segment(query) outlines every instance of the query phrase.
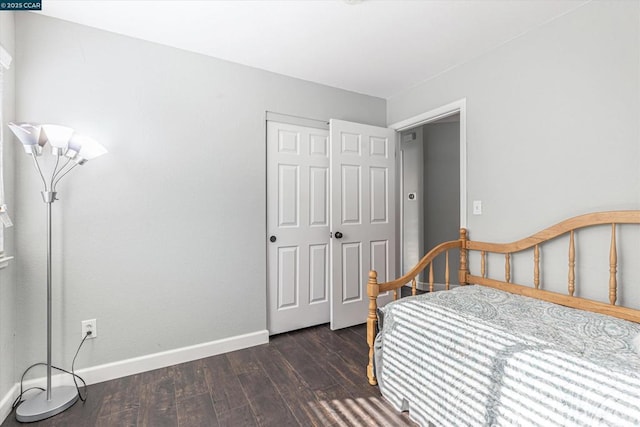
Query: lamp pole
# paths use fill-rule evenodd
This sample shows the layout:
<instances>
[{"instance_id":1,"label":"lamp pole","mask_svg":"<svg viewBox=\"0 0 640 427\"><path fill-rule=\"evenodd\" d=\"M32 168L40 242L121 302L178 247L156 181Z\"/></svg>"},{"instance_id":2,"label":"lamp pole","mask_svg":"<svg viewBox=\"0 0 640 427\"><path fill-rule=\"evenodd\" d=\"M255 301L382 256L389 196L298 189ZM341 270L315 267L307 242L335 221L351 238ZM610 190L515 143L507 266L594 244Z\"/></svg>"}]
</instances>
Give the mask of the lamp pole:
<instances>
[{"instance_id":1,"label":"lamp pole","mask_svg":"<svg viewBox=\"0 0 640 427\"><path fill-rule=\"evenodd\" d=\"M46 375L46 390L27 399L16 408L16 419L21 422L32 422L46 419L66 410L74 404L80 398L76 386L64 386L52 387L52 289L52 205L56 198L57 192L47 189L47 183L34 153L33 157L36 167L42 178L45 188L41 193L43 201L46 205L47 218L46 229L47 261L46 271L47 289L47 352ZM51 188L53 188L55 169L51 179Z\"/></svg>"},{"instance_id":2,"label":"lamp pole","mask_svg":"<svg viewBox=\"0 0 640 427\"><path fill-rule=\"evenodd\" d=\"M52 366L52 204L56 196L56 192L43 191L42 194L43 199L47 207L47 265L47 374L46 397L47 401L51 401L51 388Z\"/></svg>"}]
</instances>

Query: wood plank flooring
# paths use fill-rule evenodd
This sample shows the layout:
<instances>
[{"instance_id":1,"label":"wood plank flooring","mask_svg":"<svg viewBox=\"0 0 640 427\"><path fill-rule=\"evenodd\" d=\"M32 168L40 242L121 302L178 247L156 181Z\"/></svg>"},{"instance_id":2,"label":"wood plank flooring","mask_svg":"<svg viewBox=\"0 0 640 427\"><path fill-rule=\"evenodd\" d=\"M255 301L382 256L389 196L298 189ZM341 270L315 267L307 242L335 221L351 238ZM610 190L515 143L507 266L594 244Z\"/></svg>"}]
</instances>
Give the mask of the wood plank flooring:
<instances>
[{"instance_id":1,"label":"wood plank flooring","mask_svg":"<svg viewBox=\"0 0 640 427\"><path fill-rule=\"evenodd\" d=\"M87 402L77 402L72 408L52 418L27 425L65 427L86 426L123 427L147 426L152 427L175 426L183 427L216 426L244 427L249 426L414 426L406 414L396 412L380 395L377 387L370 386L366 380L365 367L367 361L366 328L362 325L334 332L324 325L271 337L270 344L263 345L89 386ZM0 427L20 426L12 413Z\"/></svg>"}]
</instances>

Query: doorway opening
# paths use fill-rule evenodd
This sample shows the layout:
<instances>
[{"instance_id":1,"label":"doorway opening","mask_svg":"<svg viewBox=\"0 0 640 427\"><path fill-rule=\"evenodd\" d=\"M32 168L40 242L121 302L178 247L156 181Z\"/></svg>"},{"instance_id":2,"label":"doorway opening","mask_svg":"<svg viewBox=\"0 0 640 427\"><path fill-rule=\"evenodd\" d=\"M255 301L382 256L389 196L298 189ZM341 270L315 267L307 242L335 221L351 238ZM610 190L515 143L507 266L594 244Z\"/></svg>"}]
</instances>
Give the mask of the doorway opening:
<instances>
[{"instance_id":1,"label":"doorway opening","mask_svg":"<svg viewBox=\"0 0 640 427\"><path fill-rule=\"evenodd\" d=\"M400 185L399 216L399 263L403 274L410 270L431 248L444 241L455 240L459 237L459 229L466 226L466 122L465 101L461 100L396 124L391 126L399 132L399 157L398 177ZM437 259L434 263L435 280L437 289L444 284L444 259ZM425 291L428 278L421 275L418 279L418 288ZM457 259L458 254L456 250L450 254L452 261Z\"/></svg>"}]
</instances>

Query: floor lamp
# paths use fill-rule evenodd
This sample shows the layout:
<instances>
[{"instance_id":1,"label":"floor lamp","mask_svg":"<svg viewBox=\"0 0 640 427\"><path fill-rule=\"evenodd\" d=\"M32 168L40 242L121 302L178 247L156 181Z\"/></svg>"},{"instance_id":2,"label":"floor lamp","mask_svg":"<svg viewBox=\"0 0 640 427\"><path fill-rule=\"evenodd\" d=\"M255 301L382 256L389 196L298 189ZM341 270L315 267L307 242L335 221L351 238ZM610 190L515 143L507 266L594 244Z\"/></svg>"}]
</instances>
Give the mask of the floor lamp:
<instances>
[{"instance_id":1,"label":"floor lamp","mask_svg":"<svg viewBox=\"0 0 640 427\"><path fill-rule=\"evenodd\" d=\"M105 148L94 140L76 133L72 128L56 125L42 125L31 123L10 123L9 127L22 144L26 153L32 157L36 169L42 180L43 187L42 196L47 212L47 361L46 390L27 398L16 410L16 419L21 422L33 422L54 416L72 406L77 400L79 396L75 386L63 386L51 387L52 367L51 359L52 349L52 233L51 229L52 219L52 204L56 199L56 186L60 180L78 165L82 165L88 161L107 152ZM48 142L51 147L51 154L54 158L55 165L49 174L45 174L38 159L43 153L43 149Z\"/></svg>"}]
</instances>

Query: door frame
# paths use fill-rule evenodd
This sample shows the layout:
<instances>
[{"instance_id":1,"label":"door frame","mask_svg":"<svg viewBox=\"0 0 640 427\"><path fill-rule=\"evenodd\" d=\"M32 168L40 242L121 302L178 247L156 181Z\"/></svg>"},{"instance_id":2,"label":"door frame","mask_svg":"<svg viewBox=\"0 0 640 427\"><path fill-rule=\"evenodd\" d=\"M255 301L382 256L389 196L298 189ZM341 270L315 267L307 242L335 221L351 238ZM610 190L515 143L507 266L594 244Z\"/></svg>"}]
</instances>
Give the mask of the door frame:
<instances>
[{"instance_id":1,"label":"door frame","mask_svg":"<svg viewBox=\"0 0 640 427\"><path fill-rule=\"evenodd\" d=\"M467 228L467 149L466 126L466 98L461 99L387 126L397 132L397 136L402 131L433 122L446 117L459 113L460 117L460 190L460 228ZM403 246L404 242L403 234L404 224L404 211L401 203L399 203L398 223L400 228L397 231L399 260L397 265L402 269L404 258ZM398 179L399 187L398 198L404 194L402 186L402 179ZM402 163L399 163L397 170L399 174L403 174ZM398 162L401 162L401 156L398 156Z\"/></svg>"}]
</instances>

